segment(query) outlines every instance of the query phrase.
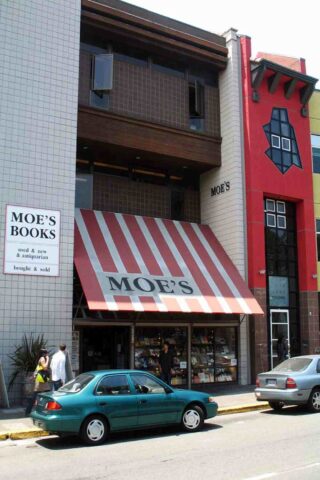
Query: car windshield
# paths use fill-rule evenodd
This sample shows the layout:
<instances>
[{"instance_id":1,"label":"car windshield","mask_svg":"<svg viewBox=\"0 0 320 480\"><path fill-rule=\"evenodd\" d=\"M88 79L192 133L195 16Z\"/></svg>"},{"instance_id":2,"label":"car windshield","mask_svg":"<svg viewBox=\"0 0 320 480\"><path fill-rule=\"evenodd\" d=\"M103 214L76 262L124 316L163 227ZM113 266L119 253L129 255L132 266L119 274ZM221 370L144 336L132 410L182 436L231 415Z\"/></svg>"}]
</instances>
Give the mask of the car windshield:
<instances>
[{"instance_id":1,"label":"car windshield","mask_svg":"<svg viewBox=\"0 0 320 480\"><path fill-rule=\"evenodd\" d=\"M89 384L94 377L94 376L89 374L83 373L85 374L81 374L74 379L65 384L64 386L60 387L58 391L63 392L73 393L77 393L81 391L84 387Z\"/></svg>"},{"instance_id":2,"label":"car windshield","mask_svg":"<svg viewBox=\"0 0 320 480\"><path fill-rule=\"evenodd\" d=\"M313 359L307 358L300 358L296 357L298 358L291 358L286 360L275 367L272 371L280 371L293 372L297 372L305 370L311 363Z\"/></svg>"}]
</instances>

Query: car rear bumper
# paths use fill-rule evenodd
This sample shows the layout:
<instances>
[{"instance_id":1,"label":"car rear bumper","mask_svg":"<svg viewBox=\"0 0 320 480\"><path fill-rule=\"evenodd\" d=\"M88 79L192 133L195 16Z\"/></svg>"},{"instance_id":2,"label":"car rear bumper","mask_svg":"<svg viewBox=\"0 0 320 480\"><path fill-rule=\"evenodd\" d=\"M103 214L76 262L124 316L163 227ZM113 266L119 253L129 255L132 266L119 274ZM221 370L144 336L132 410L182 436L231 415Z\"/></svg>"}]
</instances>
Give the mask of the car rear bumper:
<instances>
[{"instance_id":1,"label":"car rear bumper","mask_svg":"<svg viewBox=\"0 0 320 480\"><path fill-rule=\"evenodd\" d=\"M303 404L307 403L311 390L289 389L283 390L285 389L255 388L255 394L257 401L280 401L289 404L297 405L298 404Z\"/></svg>"},{"instance_id":2,"label":"car rear bumper","mask_svg":"<svg viewBox=\"0 0 320 480\"><path fill-rule=\"evenodd\" d=\"M50 415L41 413L34 410L31 414L31 417L34 425L42 429L52 433L56 432L67 433L78 433L80 429L81 421L80 419L73 417L59 416L55 414Z\"/></svg>"}]
</instances>

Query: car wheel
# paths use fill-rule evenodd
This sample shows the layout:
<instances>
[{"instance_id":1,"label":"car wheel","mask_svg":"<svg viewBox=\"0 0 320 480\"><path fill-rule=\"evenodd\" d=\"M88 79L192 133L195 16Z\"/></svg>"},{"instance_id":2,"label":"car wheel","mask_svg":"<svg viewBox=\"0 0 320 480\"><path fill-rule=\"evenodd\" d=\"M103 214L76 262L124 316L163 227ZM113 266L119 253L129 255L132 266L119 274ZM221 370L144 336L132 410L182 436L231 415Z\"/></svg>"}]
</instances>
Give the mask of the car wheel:
<instances>
[{"instance_id":1,"label":"car wheel","mask_svg":"<svg viewBox=\"0 0 320 480\"><path fill-rule=\"evenodd\" d=\"M320 388L315 388L311 393L308 402L308 407L309 411L314 412L320 412Z\"/></svg>"},{"instance_id":2,"label":"car wheel","mask_svg":"<svg viewBox=\"0 0 320 480\"><path fill-rule=\"evenodd\" d=\"M106 439L108 435L108 426L106 420L102 416L94 415L87 418L84 422L81 428L80 436L84 442L90 445L98 445L103 443Z\"/></svg>"},{"instance_id":3,"label":"car wheel","mask_svg":"<svg viewBox=\"0 0 320 480\"><path fill-rule=\"evenodd\" d=\"M282 402L271 401L269 402L268 402L270 407L274 410L277 411L283 410L282 409L284 405L284 403Z\"/></svg>"},{"instance_id":4,"label":"car wheel","mask_svg":"<svg viewBox=\"0 0 320 480\"><path fill-rule=\"evenodd\" d=\"M203 427L204 421L204 413L201 407L197 406L191 406L187 407L183 414L182 421L182 425L185 431L192 432L198 431L199 430Z\"/></svg>"}]
</instances>

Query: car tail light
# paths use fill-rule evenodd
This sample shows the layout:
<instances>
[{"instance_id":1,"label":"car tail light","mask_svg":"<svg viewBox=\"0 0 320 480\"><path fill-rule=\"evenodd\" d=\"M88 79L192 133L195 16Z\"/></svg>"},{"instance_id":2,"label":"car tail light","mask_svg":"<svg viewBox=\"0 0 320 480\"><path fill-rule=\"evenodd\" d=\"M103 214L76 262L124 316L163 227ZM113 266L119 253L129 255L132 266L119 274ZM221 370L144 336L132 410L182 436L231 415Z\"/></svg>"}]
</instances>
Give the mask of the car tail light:
<instances>
[{"instance_id":1,"label":"car tail light","mask_svg":"<svg viewBox=\"0 0 320 480\"><path fill-rule=\"evenodd\" d=\"M260 387L260 381L258 377L256 379L256 387Z\"/></svg>"},{"instance_id":2,"label":"car tail light","mask_svg":"<svg viewBox=\"0 0 320 480\"><path fill-rule=\"evenodd\" d=\"M46 410L50 410L50 411L54 410L58 410L62 409L61 405L58 403L54 401L50 401L46 403L45 408Z\"/></svg>"},{"instance_id":3,"label":"car tail light","mask_svg":"<svg viewBox=\"0 0 320 480\"><path fill-rule=\"evenodd\" d=\"M297 387L295 380L289 377L288 379L287 377L286 384L286 388L289 389L293 389Z\"/></svg>"}]
</instances>

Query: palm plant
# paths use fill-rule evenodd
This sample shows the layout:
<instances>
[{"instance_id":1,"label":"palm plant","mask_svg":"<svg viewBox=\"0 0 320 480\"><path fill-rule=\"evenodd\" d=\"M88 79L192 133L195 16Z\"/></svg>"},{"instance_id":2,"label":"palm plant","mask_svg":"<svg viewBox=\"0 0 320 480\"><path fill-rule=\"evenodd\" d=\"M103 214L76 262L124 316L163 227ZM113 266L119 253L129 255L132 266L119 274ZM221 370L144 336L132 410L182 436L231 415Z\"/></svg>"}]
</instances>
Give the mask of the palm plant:
<instances>
[{"instance_id":1,"label":"palm plant","mask_svg":"<svg viewBox=\"0 0 320 480\"><path fill-rule=\"evenodd\" d=\"M26 375L26 374L35 370L38 361L40 357L40 353L41 349L46 348L47 342L44 338L43 334L34 337L32 333L29 338L25 333L20 345L16 346L13 354L9 356L11 364L14 368L9 381L9 389L11 389L18 375L22 373Z\"/></svg>"}]
</instances>

